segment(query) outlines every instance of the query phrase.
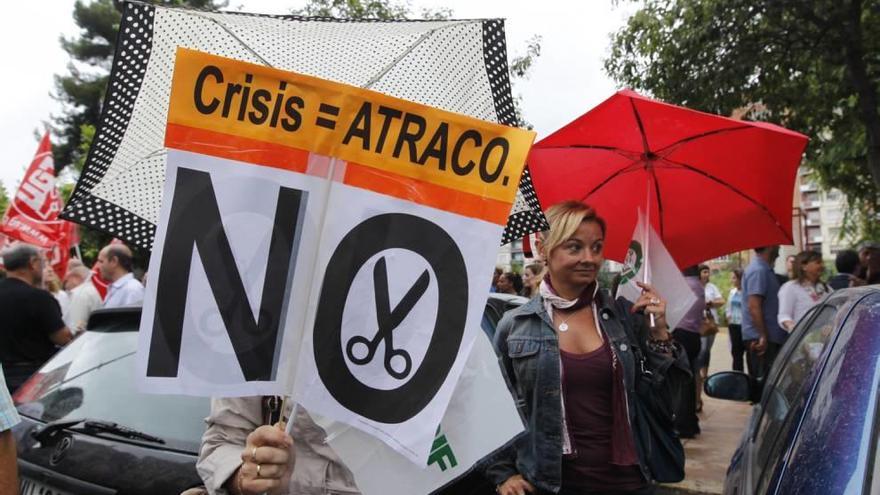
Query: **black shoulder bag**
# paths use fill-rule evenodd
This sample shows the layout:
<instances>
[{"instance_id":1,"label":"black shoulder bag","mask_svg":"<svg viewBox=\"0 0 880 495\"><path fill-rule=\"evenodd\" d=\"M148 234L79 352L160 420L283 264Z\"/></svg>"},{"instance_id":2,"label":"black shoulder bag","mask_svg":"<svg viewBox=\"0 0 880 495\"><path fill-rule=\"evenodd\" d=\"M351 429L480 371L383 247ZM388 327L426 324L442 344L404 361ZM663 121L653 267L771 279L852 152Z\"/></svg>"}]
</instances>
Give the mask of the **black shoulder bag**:
<instances>
[{"instance_id":1,"label":"black shoulder bag","mask_svg":"<svg viewBox=\"0 0 880 495\"><path fill-rule=\"evenodd\" d=\"M680 362L683 355L680 348L677 357L646 352L647 346L647 336L640 334L635 328L630 336L636 363L635 380L635 399L636 437L641 446L646 463L655 481L665 483L678 482L684 479L685 455L683 447L674 426L675 406L686 380L676 379L676 374L682 373L681 378L691 375L686 363Z\"/></svg>"}]
</instances>

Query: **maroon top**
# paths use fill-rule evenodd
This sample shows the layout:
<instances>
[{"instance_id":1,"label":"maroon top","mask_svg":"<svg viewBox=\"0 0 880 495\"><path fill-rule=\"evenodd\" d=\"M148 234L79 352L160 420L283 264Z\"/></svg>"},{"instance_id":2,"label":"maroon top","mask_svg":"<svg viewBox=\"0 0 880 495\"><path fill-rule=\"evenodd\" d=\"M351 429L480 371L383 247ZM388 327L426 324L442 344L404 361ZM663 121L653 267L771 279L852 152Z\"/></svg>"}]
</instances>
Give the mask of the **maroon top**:
<instances>
[{"instance_id":1,"label":"maroon top","mask_svg":"<svg viewBox=\"0 0 880 495\"><path fill-rule=\"evenodd\" d=\"M599 348L587 354L573 354L560 350L563 370L563 391L566 417L573 453L564 457L562 468L562 487L587 489L593 491L623 491L640 489L646 485L638 465L622 465L612 464L612 435L614 431L613 392L614 373L612 352L607 341Z\"/></svg>"}]
</instances>

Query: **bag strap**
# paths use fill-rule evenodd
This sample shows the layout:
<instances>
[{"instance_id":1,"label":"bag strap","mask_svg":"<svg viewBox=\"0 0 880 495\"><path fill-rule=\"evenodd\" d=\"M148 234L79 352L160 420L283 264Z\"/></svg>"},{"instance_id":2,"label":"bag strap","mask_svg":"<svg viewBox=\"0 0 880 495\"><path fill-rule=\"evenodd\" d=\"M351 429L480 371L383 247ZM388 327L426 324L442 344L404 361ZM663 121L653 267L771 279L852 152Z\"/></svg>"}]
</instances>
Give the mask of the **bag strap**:
<instances>
[{"instance_id":1,"label":"bag strap","mask_svg":"<svg viewBox=\"0 0 880 495\"><path fill-rule=\"evenodd\" d=\"M652 380L654 374L648 369L646 356L644 350L647 342L642 342L642 338L634 328L621 322L622 326L635 358L636 366L636 381L644 379ZM630 316L626 314L629 308L621 307L617 300L612 297L611 292L604 288L600 290L601 296L613 309L621 320L629 320Z\"/></svg>"}]
</instances>

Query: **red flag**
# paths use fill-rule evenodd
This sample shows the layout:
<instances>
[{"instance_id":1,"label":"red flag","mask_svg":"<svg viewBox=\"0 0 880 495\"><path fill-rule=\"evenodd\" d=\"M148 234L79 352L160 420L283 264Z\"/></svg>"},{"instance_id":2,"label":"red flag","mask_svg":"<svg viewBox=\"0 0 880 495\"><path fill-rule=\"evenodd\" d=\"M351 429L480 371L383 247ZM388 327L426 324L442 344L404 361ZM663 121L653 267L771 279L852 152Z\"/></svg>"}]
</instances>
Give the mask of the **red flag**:
<instances>
[{"instance_id":1,"label":"red flag","mask_svg":"<svg viewBox=\"0 0 880 495\"><path fill-rule=\"evenodd\" d=\"M13 240L17 240L47 249L49 262L60 278L64 277L69 259L69 251L74 235L74 224L58 219L58 215L64 205L55 184L56 180L50 140L47 132L41 140L36 153L0 225L0 232Z\"/></svg>"},{"instance_id":2,"label":"red flag","mask_svg":"<svg viewBox=\"0 0 880 495\"><path fill-rule=\"evenodd\" d=\"M57 216L62 205L55 184L54 166L48 132L42 139L32 162L0 225L0 231L11 238L48 249L56 244L63 234L65 222L58 220Z\"/></svg>"}]
</instances>

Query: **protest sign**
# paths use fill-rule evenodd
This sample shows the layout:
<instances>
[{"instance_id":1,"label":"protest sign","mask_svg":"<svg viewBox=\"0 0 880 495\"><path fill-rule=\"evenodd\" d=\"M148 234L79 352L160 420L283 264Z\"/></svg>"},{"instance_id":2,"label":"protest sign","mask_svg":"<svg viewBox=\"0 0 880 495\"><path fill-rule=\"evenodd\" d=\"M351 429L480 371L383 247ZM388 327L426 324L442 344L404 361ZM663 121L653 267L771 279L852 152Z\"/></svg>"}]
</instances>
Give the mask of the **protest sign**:
<instances>
[{"instance_id":1,"label":"protest sign","mask_svg":"<svg viewBox=\"0 0 880 495\"><path fill-rule=\"evenodd\" d=\"M666 314L666 321L669 328L673 329L698 299L685 280L674 260L665 247L656 231L648 222L644 213L639 209L638 221L632 235L632 240L626 255L617 294L633 302L637 300L643 291L635 282L646 282L653 285L661 296L667 301Z\"/></svg>"},{"instance_id":2,"label":"protest sign","mask_svg":"<svg viewBox=\"0 0 880 495\"><path fill-rule=\"evenodd\" d=\"M310 411L352 425L377 437L414 462L423 464L477 333L500 238L534 134L337 83L180 48L175 65L165 142L169 149L163 202L152 256L140 336L139 361L143 386L152 392L204 395L293 394Z\"/></svg>"}]
</instances>

